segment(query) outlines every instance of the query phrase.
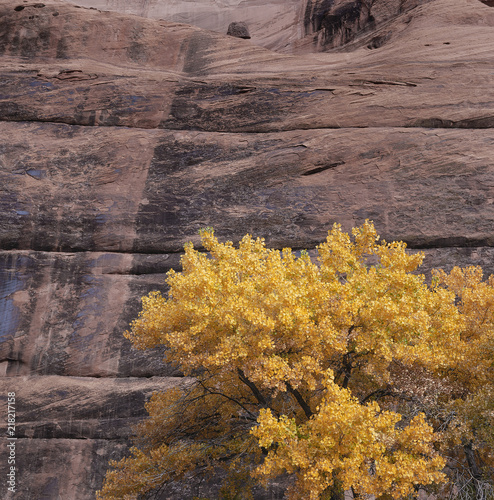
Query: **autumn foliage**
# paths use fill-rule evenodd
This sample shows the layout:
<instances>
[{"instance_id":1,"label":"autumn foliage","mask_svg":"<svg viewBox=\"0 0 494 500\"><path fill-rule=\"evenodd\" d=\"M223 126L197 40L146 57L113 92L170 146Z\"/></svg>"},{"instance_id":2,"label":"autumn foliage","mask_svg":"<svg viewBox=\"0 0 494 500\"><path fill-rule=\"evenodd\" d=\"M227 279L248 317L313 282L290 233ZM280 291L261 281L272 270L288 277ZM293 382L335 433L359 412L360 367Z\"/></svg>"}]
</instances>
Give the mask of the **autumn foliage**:
<instances>
[{"instance_id":1,"label":"autumn foliage","mask_svg":"<svg viewBox=\"0 0 494 500\"><path fill-rule=\"evenodd\" d=\"M154 395L146 406L150 417L138 427L131 456L113 464L98 495L100 499L132 499L172 481L187 478L189 473L224 471L223 498L248 498L253 484L263 484L280 475L290 476L287 498L309 500L336 498L347 489L356 497L372 494L379 498L403 498L416 493L419 487L453 494L458 474L470 478L471 492L492 480L494 407L494 278L483 282L480 268L454 269L449 273L435 271L430 286L417 270L423 259L422 253L407 254L404 242L381 243L371 222L367 222L348 235L336 224L318 249L317 261L304 251L298 257L290 250L267 249L263 240L245 236L236 248L231 242L219 243L211 229L201 233L205 253L187 245L182 260L183 272L169 272L167 298L155 291L143 298L143 309L126 334L138 350L163 345L167 347L167 361L176 364L186 376L181 387Z\"/></svg>"}]
</instances>

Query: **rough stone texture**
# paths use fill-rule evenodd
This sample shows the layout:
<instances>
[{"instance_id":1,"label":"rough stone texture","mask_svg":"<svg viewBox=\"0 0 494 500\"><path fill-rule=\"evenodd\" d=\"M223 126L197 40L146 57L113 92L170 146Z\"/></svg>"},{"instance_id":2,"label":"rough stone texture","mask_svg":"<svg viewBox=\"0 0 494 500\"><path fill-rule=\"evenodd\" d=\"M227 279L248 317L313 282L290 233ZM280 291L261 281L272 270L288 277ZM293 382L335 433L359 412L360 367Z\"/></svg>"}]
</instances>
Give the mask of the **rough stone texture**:
<instances>
[{"instance_id":1,"label":"rough stone texture","mask_svg":"<svg viewBox=\"0 0 494 500\"><path fill-rule=\"evenodd\" d=\"M158 348L153 356L131 349L130 343L121 334L127 329L130 318L137 316L140 306L138 298L154 289L164 289L164 273L172 267L179 268L177 255L165 255L155 256L91 252L70 253L66 252L2 251L0 255L0 297L2 301L0 331L2 342L0 346L0 373L7 377L33 374L99 377L129 377L177 374L176 370L162 362L163 354Z\"/></svg>"},{"instance_id":2,"label":"rough stone texture","mask_svg":"<svg viewBox=\"0 0 494 500\"><path fill-rule=\"evenodd\" d=\"M23 260L16 268L31 267L42 273L43 266L35 262L54 258L52 252L76 252L73 256L64 253L45 271L47 284L59 268L74 266L79 268L73 277L86 273L100 277L77 278L88 286L97 279L107 280L109 289L119 288L118 300L126 301L126 286L133 272L134 256L127 252L142 254L180 252L185 241L198 241L198 230L208 225L215 227L219 236L238 240L247 232L264 235L269 245L279 247L310 248L324 239L328 228L337 220L347 228L372 218L384 239L403 239L414 247L492 245L494 216L494 172L490 164L494 139L490 130L423 129L390 127L376 128L296 130L276 133L222 133L195 131L134 130L127 128L70 127L64 124L0 123L1 134L14 149L19 163L2 171L7 216L0 228L0 240L4 248L50 252L48 257L40 254L31 265L22 252ZM83 252L121 252L102 256ZM80 292L74 291L73 296L77 303ZM38 156L43 142L43 157ZM16 145L14 137L23 138Z\"/></svg>"},{"instance_id":3,"label":"rough stone texture","mask_svg":"<svg viewBox=\"0 0 494 500\"><path fill-rule=\"evenodd\" d=\"M249 33L254 44L279 52L296 53L339 47L365 33L372 33L378 28L385 26L387 22L397 16L431 0L269 0L260 2L259 0L200 0L192 2L188 0L66 0L76 5L164 20L189 24L220 33L225 33L231 23L241 19L249 26Z\"/></svg>"},{"instance_id":4,"label":"rough stone texture","mask_svg":"<svg viewBox=\"0 0 494 500\"><path fill-rule=\"evenodd\" d=\"M305 34L314 36L304 38L306 42L311 42L316 45L318 50L326 50L340 47L347 51L349 41L354 41L359 36L358 44L365 43L366 35L371 37L371 41L367 48L377 48L383 45L387 40L387 36L376 32L387 28L389 21L432 0L403 0L398 2L393 0L307 0L304 21ZM294 46L307 45L296 42Z\"/></svg>"},{"instance_id":5,"label":"rough stone texture","mask_svg":"<svg viewBox=\"0 0 494 500\"><path fill-rule=\"evenodd\" d=\"M16 454L20 461L18 476L18 494L12 498L53 500L60 499L80 500L94 498L94 492L101 484L109 460L122 458L130 444L131 426L141 420L143 404L153 391L162 390L176 383L176 378L122 378L102 379L86 377L66 377L49 375L19 377L9 382L15 386L17 404L17 429ZM2 437L0 446L6 450L7 440ZM2 482L2 498L11 498L5 495L6 491ZM4 407L6 398L2 393L1 400ZM2 475L6 464L2 463Z\"/></svg>"},{"instance_id":6,"label":"rough stone texture","mask_svg":"<svg viewBox=\"0 0 494 500\"><path fill-rule=\"evenodd\" d=\"M112 8L120 13L77 7L66 2L49 0L43 3L1 1L0 6L0 368L3 401L9 391L17 392L18 499L90 499L101 483L108 459L124 455L133 424L144 415L143 403L152 391L183 380L175 368L163 362L164 352L137 353L121 335L140 308L139 297L154 289L165 290L165 272L180 267L180 253L186 241L198 242L197 229L213 225L220 238L239 240L246 232L265 237L269 246L313 249L335 221L348 229L369 217L385 240L403 239L414 249L427 253L423 271L428 277L431 268L482 264L487 274L494 273L494 203L492 61L494 50L494 10L478 0L458 0L349 2L344 0L184 2L84 0L87 7ZM175 484L165 495L176 500L214 492L214 484L185 489ZM252 41L224 35L234 13L248 23ZM165 21L129 15L131 7L136 14L169 18ZM257 497L280 498L281 492L273 490Z\"/></svg>"},{"instance_id":7,"label":"rough stone texture","mask_svg":"<svg viewBox=\"0 0 494 500\"><path fill-rule=\"evenodd\" d=\"M250 39L251 37L248 28L247 24L244 22L233 22L228 26L227 35L228 35L244 39Z\"/></svg>"},{"instance_id":8,"label":"rough stone texture","mask_svg":"<svg viewBox=\"0 0 494 500\"><path fill-rule=\"evenodd\" d=\"M7 491L6 480L2 484L2 498L6 500L16 499L51 500L65 499L70 500L91 500L95 498L94 491L100 488L104 475L109 460L119 459L124 456L128 447L128 443L124 441L114 441L106 439L66 439L41 438L37 439L20 439L16 441L16 456L25 458L18 458L18 464L17 489L15 494ZM0 438L0 445L5 451L7 443L6 438ZM5 478L6 467L2 464L0 471Z\"/></svg>"},{"instance_id":9,"label":"rough stone texture","mask_svg":"<svg viewBox=\"0 0 494 500\"><path fill-rule=\"evenodd\" d=\"M140 16L193 25L203 29L225 34L230 23L241 20L247 23L253 43L272 50L292 52L294 48L305 35L303 20L305 12L305 0L196 0L192 1L188 0L67 0L77 5L130 14L135 14Z\"/></svg>"}]
</instances>

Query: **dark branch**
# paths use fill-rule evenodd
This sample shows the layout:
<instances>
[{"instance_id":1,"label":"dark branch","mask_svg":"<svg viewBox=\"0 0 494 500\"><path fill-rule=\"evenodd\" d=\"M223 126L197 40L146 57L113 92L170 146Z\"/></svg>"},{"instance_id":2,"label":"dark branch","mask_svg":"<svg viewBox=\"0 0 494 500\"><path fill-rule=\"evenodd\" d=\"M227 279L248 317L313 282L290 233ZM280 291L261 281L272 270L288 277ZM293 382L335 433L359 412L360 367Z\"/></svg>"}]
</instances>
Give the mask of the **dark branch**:
<instances>
[{"instance_id":1,"label":"dark branch","mask_svg":"<svg viewBox=\"0 0 494 500\"><path fill-rule=\"evenodd\" d=\"M343 360L342 372L344 376L342 384L342 388L346 389L348 386L349 381L353 367L352 356L353 358L353 351L349 352L344 355Z\"/></svg>"},{"instance_id":2,"label":"dark branch","mask_svg":"<svg viewBox=\"0 0 494 500\"><path fill-rule=\"evenodd\" d=\"M351 374L351 367L346 371L345 372L344 378L342 384L342 388L346 389L348 386L349 381Z\"/></svg>"},{"instance_id":3,"label":"dark branch","mask_svg":"<svg viewBox=\"0 0 494 500\"><path fill-rule=\"evenodd\" d=\"M202 381L198 381L201 386L208 394L213 395L217 395L227 399L228 400L238 405L239 406L246 412L250 415L252 419L256 420L256 419L253 413L246 408L240 401L221 392L212 391L210 388L205 385Z\"/></svg>"},{"instance_id":4,"label":"dark branch","mask_svg":"<svg viewBox=\"0 0 494 500\"><path fill-rule=\"evenodd\" d=\"M237 372L239 376L239 379L246 385L247 385L252 392L255 397L260 404L265 407L268 407L268 404L266 400L255 384L248 379L240 368L237 368Z\"/></svg>"},{"instance_id":5,"label":"dark branch","mask_svg":"<svg viewBox=\"0 0 494 500\"><path fill-rule=\"evenodd\" d=\"M368 401L372 399L376 400L377 399L387 396L390 396L397 395L391 391L388 385L386 388L378 389L370 393L366 396L360 401L360 404L364 404Z\"/></svg>"},{"instance_id":6,"label":"dark branch","mask_svg":"<svg viewBox=\"0 0 494 500\"><path fill-rule=\"evenodd\" d=\"M343 380L341 386L346 389L348 386L349 381L353 367L353 358L357 356L354 349L352 349L343 356L341 368L340 367L336 374L335 379L336 380L343 376ZM348 330L347 335L347 339L351 340L350 339L353 332L359 326L355 325L351 325Z\"/></svg>"},{"instance_id":7,"label":"dark branch","mask_svg":"<svg viewBox=\"0 0 494 500\"><path fill-rule=\"evenodd\" d=\"M468 465L470 471L472 475L475 479L480 481L483 475L481 469L477 463L476 456L475 458L475 453L472 446L472 441L463 446Z\"/></svg>"},{"instance_id":8,"label":"dark branch","mask_svg":"<svg viewBox=\"0 0 494 500\"><path fill-rule=\"evenodd\" d=\"M299 391L295 389L288 383L286 383L287 390L293 395L303 410L305 414L308 419L313 415L313 413L309 406L302 396Z\"/></svg>"}]
</instances>

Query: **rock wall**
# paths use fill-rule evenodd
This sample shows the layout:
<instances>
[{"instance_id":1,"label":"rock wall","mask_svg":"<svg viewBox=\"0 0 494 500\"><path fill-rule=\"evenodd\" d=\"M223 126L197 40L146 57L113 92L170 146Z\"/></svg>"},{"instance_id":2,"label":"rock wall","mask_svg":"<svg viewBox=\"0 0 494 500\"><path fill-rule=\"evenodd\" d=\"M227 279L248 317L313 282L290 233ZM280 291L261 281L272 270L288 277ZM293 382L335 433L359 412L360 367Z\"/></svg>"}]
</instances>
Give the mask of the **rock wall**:
<instances>
[{"instance_id":1,"label":"rock wall","mask_svg":"<svg viewBox=\"0 0 494 500\"><path fill-rule=\"evenodd\" d=\"M386 240L401 239L427 255L423 269L475 264L494 274L494 202L492 66L494 43L494 10L478 0L384 1L358 2L358 18L344 17L349 1L269 3L292 17L287 29L249 26L251 41L226 36L227 20L246 21L232 16L242 8L261 19L267 11L257 1L196 3L197 26L176 22L185 2L127 2L87 0L86 8L55 0L38 3L11 0L0 2L0 358L2 418L6 423L7 393L16 393L16 494L9 494L3 481L1 498L87 500L99 489L109 459L124 456L133 424L144 415L143 403L152 392L183 381L176 369L163 361L164 352L134 352L122 334L140 309L139 297L154 289L164 290L165 272L178 268L184 242L198 242L197 229L213 225L219 237L238 241L246 232L265 237L269 246L312 249L335 221L347 230L369 218ZM98 10L110 7L148 15L167 6L178 10L167 21ZM171 498L190 498L203 492L174 488L167 495ZM5 479L7 438L2 439L0 473ZM225 19L225 28L210 31L219 19ZM271 491L268 498L281 498L280 491Z\"/></svg>"},{"instance_id":2,"label":"rock wall","mask_svg":"<svg viewBox=\"0 0 494 500\"><path fill-rule=\"evenodd\" d=\"M399 15L431 0L270 0L266 1L252 0L201 0L197 1L183 0L65 0L75 5L188 24L219 33L226 34L231 22L245 22L254 44L279 52L292 53L304 53L344 46L359 35L372 33Z\"/></svg>"},{"instance_id":3,"label":"rock wall","mask_svg":"<svg viewBox=\"0 0 494 500\"><path fill-rule=\"evenodd\" d=\"M227 33L230 22L246 22L253 43L274 50L292 50L292 46L305 35L303 23L304 9L303 0L201 0L197 1L183 0L66 0L77 5L95 8L180 23L190 24L208 30L223 34Z\"/></svg>"}]
</instances>

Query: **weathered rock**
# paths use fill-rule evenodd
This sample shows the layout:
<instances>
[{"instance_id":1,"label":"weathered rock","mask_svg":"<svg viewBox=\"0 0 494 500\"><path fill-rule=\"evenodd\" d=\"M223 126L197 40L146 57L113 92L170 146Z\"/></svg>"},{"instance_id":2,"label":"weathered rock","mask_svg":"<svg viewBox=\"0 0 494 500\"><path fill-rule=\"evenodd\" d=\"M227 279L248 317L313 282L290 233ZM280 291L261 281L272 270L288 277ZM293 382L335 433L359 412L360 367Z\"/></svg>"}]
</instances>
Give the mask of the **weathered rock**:
<instances>
[{"instance_id":1,"label":"weathered rock","mask_svg":"<svg viewBox=\"0 0 494 500\"><path fill-rule=\"evenodd\" d=\"M432 0L404 0L399 2L392 0L307 0L304 19L305 35L312 35L312 43L316 44L318 50L325 51L329 49L340 47L344 50L348 50L348 44L356 39L358 45L371 33L373 38L380 38L380 47L384 42L382 35L375 37L375 33L389 25L390 21Z\"/></svg>"},{"instance_id":2,"label":"weathered rock","mask_svg":"<svg viewBox=\"0 0 494 500\"><path fill-rule=\"evenodd\" d=\"M425 275L434 267L477 264L494 274L494 170L492 164L494 106L491 96L494 11L477 0L457 0L352 2L341 0L246 2L163 2L84 0L86 6L121 9L121 14L76 7L66 2L47 0L41 4L19 0L0 4L0 77L0 361L2 396L16 391L18 410L18 499L89 499L100 485L108 459L123 456L132 424L143 415L143 403L152 391L181 381L175 368L163 362L163 352L137 353L121 335L140 308L139 297L154 289L165 290L166 271L179 268L184 242L198 242L197 230L212 225L221 239L239 240L246 232L265 237L269 246L312 249L335 221L348 228L371 218L385 240L401 239L426 252ZM234 13L249 24L251 42L224 35ZM173 484L169 497L205 496L205 489L185 490ZM140 14L168 18L164 21L127 15L129 8Z\"/></svg>"},{"instance_id":3,"label":"weathered rock","mask_svg":"<svg viewBox=\"0 0 494 500\"><path fill-rule=\"evenodd\" d=\"M177 377L114 377L102 378L47 375L10 378L11 382L15 380L17 406L16 417L17 421L16 432L18 439L103 439L127 441L132 437L130 424L138 423L145 413L144 404L155 391L164 390L177 384ZM186 383L188 379L182 378L181 382Z\"/></svg>"},{"instance_id":4,"label":"weathered rock","mask_svg":"<svg viewBox=\"0 0 494 500\"><path fill-rule=\"evenodd\" d=\"M227 35L233 36L239 38L246 39L250 39L251 37L246 23L244 22L232 22L229 26L227 31Z\"/></svg>"},{"instance_id":5,"label":"weathered rock","mask_svg":"<svg viewBox=\"0 0 494 500\"><path fill-rule=\"evenodd\" d=\"M41 438L39 439L17 439L15 448L17 469L15 494L6 490L7 484L5 480L2 485L2 498L6 500L56 500L60 499L81 500L93 500L95 496L95 491L100 488L109 460L117 460L123 457L128 451L129 442L104 439L51 439ZM0 472L5 479L7 472L7 464L3 462L0 466ZM1 437L0 442L1 449L6 451L8 442L6 438Z\"/></svg>"},{"instance_id":6,"label":"weathered rock","mask_svg":"<svg viewBox=\"0 0 494 500\"><path fill-rule=\"evenodd\" d=\"M329 49L343 46L357 37L386 25L390 20L430 0L269 0L262 3L262 9L257 2L251 1L245 2L238 0L201 0L193 2L185 0L67 0L73 4L146 17L189 24L220 33L225 33L228 26L240 19L247 23L254 44L276 51L290 53Z\"/></svg>"},{"instance_id":7,"label":"weathered rock","mask_svg":"<svg viewBox=\"0 0 494 500\"><path fill-rule=\"evenodd\" d=\"M160 273L178 265L178 256L155 256L84 252L66 253L22 251L1 251L0 256L0 297L2 301L0 330L2 341L0 345L0 374L10 377L33 374L96 377L127 377L131 376L176 375L178 371L163 363L163 352L159 349L152 355L133 350L122 334L139 311L139 298L154 289L165 289L165 275Z\"/></svg>"},{"instance_id":8,"label":"weathered rock","mask_svg":"<svg viewBox=\"0 0 494 500\"><path fill-rule=\"evenodd\" d=\"M317 129L255 134L149 130L123 128L73 127L57 124L37 124L2 122L0 128L6 160L2 175L6 218L0 226L0 242L4 248L53 252L78 252L73 256L60 255L71 264L49 264L46 283L56 274L56 266L78 266L79 283L88 283L83 276L106 272L104 267L119 266L122 274L106 276L119 299L124 301L134 256L126 254L85 256L84 252L124 252L148 254L181 252L186 241L198 242L198 229L213 225L220 237L238 240L247 232L264 236L269 245L279 247L310 248L325 238L327 230L338 220L346 229L372 218L384 239L404 239L413 247L493 245L494 208L491 202L494 183L491 155L494 139L491 130L470 130L398 128ZM42 256L30 267L41 273ZM13 268L21 268L28 257L21 253L23 260ZM74 291L73 297L76 302L81 293Z\"/></svg>"},{"instance_id":9,"label":"weathered rock","mask_svg":"<svg viewBox=\"0 0 494 500\"><path fill-rule=\"evenodd\" d=\"M242 40L182 25L174 25L84 9L74 9L62 4L35 10L38 14L31 20L28 6L20 12L5 8L2 15L4 29L0 36L0 50L4 53L3 92L0 98L0 118L4 120L61 122L69 124L239 132L262 132L314 128L402 127L453 128L488 128L492 127L493 105L489 98L489 63L494 15L490 8L475 0L476 10L472 12L468 0L458 0L453 14L449 2L436 0L390 22L386 29L387 43L376 51L367 48L381 33L362 37L352 55L351 72L347 53L316 54L312 56L296 57L277 54L246 43ZM105 50L107 39L112 40L112 50ZM54 10L62 12L62 6L67 13L53 17ZM62 42L64 48L62 57L57 49ZM167 46L166 56L162 56L161 46ZM30 30L22 29L29 22Z\"/></svg>"},{"instance_id":10,"label":"weathered rock","mask_svg":"<svg viewBox=\"0 0 494 500\"><path fill-rule=\"evenodd\" d=\"M140 308L138 298L152 289L164 289L165 271L179 267L179 254L185 241L198 241L198 229L212 224L220 237L239 240L245 232L265 236L269 245L278 247L311 248L321 241L334 222L341 222L346 229L372 218L384 239L403 239L413 247L492 246L494 217L491 201L494 177L489 158L494 139L489 129L476 131L396 129L314 130L264 134L231 134L76 127L46 123L42 125L4 122L0 124L5 150L11 146L17 160L3 170L5 218L0 228L0 240L6 250L0 254L4 319L1 328L5 341L0 345L5 375L45 374L99 376L170 375L159 351L153 361L131 349L121 334ZM44 157L35 159L41 147ZM16 144L14 137L22 137L22 143ZM138 153L148 147L150 154ZM126 144L125 157L119 154ZM464 151L465 141L472 151Z\"/></svg>"},{"instance_id":11,"label":"weathered rock","mask_svg":"<svg viewBox=\"0 0 494 500\"><path fill-rule=\"evenodd\" d=\"M175 378L107 378L40 376L7 378L2 384L6 391L16 391L16 426L15 457L18 465L17 478L17 492L15 496L5 496L7 491L3 484L2 498L37 499L62 499L80 500L94 498L94 491L100 487L109 460L121 458L128 450L133 425L139 422L145 414L144 403L154 391L163 390L177 383ZM9 465L5 459L0 466L0 472L4 478ZM6 450L7 439L1 438L0 444ZM2 392L1 400L6 401L6 392Z\"/></svg>"},{"instance_id":12,"label":"weathered rock","mask_svg":"<svg viewBox=\"0 0 494 500\"><path fill-rule=\"evenodd\" d=\"M192 2L183 0L67 0L77 5L96 8L104 10L136 15L197 26L203 29L225 34L230 23L242 20L248 24L252 43L273 50L292 51L295 44L305 35L303 31L304 0L268 0L261 3L254 1L230 0L200 0Z\"/></svg>"}]
</instances>

